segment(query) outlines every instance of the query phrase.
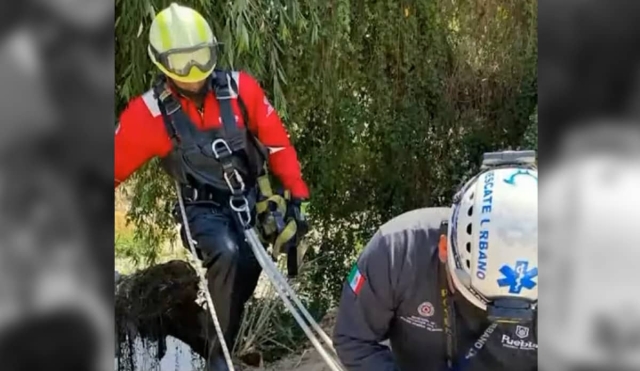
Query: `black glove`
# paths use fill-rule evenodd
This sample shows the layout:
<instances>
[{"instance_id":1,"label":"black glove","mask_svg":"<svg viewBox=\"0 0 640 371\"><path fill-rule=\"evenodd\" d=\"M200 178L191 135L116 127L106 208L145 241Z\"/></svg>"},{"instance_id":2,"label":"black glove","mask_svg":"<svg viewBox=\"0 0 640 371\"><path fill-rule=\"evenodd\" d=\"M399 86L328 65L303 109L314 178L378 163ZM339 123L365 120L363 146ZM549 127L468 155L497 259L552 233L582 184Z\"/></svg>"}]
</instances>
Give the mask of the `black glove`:
<instances>
[{"instance_id":1,"label":"black glove","mask_svg":"<svg viewBox=\"0 0 640 371\"><path fill-rule=\"evenodd\" d=\"M295 237L287 248L287 265L288 277L292 278L298 275L299 270L299 266L305 253L306 247L301 242L304 237L309 231L309 227L306 216L302 209L306 209L307 201L303 199L295 198L288 201L287 220L293 220L296 225L296 232Z\"/></svg>"},{"instance_id":2,"label":"black glove","mask_svg":"<svg viewBox=\"0 0 640 371\"><path fill-rule=\"evenodd\" d=\"M297 234L298 240L307 234L309 230L308 222L306 216L303 211L303 205L305 205L304 209L308 203L305 199L293 198L290 201L290 206L288 211L289 215L287 216L292 218L296 221L297 229Z\"/></svg>"}]
</instances>

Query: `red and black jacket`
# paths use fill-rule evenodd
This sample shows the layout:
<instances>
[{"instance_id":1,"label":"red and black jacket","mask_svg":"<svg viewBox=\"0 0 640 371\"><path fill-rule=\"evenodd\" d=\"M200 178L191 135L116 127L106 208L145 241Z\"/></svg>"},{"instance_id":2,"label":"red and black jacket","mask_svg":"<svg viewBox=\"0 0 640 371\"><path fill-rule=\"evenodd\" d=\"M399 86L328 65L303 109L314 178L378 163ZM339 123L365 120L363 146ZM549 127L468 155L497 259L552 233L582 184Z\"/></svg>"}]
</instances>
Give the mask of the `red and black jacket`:
<instances>
[{"instance_id":1,"label":"red and black jacket","mask_svg":"<svg viewBox=\"0 0 640 371\"><path fill-rule=\"evenodd\" d=\"M248 129L268 150L268 161L271 171L291 193L292 197L301 198L308 198L309 190L302 177L300 166L296 152L280 119L256 80L245 72L233 71L231 75L248 115ZM134 98L120 116L120 122L115 134L115 188L146 162L155 157L166 158L174 148L170 135L167 131L162 114L153 90L149 90L141 96ZM222 127L222 122L219 104L211 89L206 95L201 110L188 98L177 95L183 111L197 128L204 131ZM244 116L237 98L231 100L237 123L241 127L245 127Z\"/></svg>"}]
</instances>

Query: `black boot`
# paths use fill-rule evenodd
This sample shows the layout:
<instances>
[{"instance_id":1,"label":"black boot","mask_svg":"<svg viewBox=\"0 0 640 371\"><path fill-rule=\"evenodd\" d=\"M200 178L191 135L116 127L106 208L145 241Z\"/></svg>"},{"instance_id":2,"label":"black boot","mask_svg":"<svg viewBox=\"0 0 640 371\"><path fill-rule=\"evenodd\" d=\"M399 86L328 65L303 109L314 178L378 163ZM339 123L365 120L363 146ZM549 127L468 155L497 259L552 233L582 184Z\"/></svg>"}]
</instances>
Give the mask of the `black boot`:
<instances>
[{"instance_id":1,"label":"black boot","mask_svg":"<svg viewBox=\"0 0 640 371\"><path fill-rule=\"evenodd\" d=\"M212 354L208 361L207 366L207 371L229 371L229 368L225 359L224 354Z\"/></svg>"}]
</instances>

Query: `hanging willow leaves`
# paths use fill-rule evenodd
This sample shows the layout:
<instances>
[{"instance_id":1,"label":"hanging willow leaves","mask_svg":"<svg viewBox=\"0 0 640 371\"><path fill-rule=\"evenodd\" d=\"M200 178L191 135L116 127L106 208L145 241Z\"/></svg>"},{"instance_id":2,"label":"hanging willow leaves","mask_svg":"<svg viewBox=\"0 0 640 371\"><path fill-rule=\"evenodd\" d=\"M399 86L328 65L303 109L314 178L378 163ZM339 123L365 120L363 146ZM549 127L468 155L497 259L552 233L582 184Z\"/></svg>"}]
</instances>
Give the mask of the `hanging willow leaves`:
<instances>
[{"instance_id":1,"label":"hanging willow leaves","mask_svg":"<svg viewBox=\"0 0 640 371\"><path fill-rule=\"evenodd\" d=\"M336 0L212 1L184 1L203 13L225 46L219 64L249 72L258 79L285 122L298 151L312 194L310 214L316 233L310 242L321 250L316 267L308 267L300 291L323 308L335 300L357 247L362 245L381 222L413 208L446 204L462 178L474 170L483 151L536 145L536 120L537 82L537 5L535 0L450 1L446 0L363 1ZM149 8L160 9L170 4L169 0L130 1L116 0L117 74L117 114L121 112L129 99L149 89L155 71L146 54L147 31L150 23ZM160 241L174 232L168 209L174 201L171 185L155 161L148 164L128 181L133 197L129 217L138 230L139 241L150 265Z\"/></svg>"}]
</instances>

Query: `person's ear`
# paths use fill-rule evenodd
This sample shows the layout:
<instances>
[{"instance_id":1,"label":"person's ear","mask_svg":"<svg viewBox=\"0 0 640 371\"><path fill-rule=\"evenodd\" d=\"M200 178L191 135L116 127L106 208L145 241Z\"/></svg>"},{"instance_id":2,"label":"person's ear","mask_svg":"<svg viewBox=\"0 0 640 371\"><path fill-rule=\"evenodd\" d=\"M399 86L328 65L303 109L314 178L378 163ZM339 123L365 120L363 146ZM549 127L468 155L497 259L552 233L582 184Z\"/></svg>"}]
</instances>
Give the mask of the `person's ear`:
<instances>
[{"instance_id":1,"label":"person's ear","mask_svg":"<svg viewBox=\"0 0 640 371\"><path fill-rule=\"evenodd\" d=\"M441 234L440 237L438 247L438 254L439 258L442 263L446 263L447 259L447 252L448 248L447 239L447 235L445 234Z\"/></svg>"},{"instance_id":2,"label":"person's ear","mask_svg":"<svg viewBox=\"0 0 640 371\"><path fill-rule=\"evenodd\" d=\"M444 220L440 226L439 233L440 235L438 245L438 254L439 258L442 263L446 263L447 259L448 241L448 225L449 225L448 221Z\"/></svg>"}]
</instances>

